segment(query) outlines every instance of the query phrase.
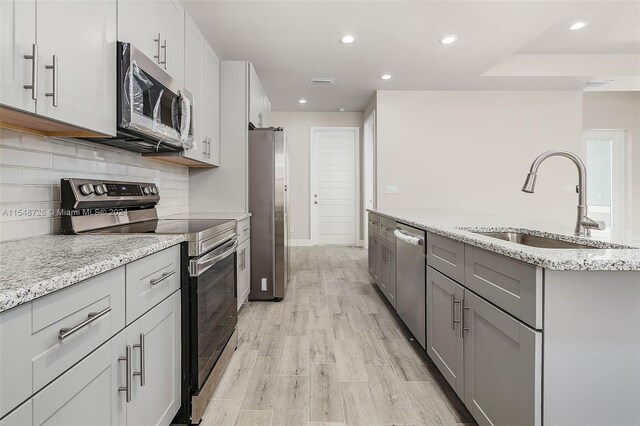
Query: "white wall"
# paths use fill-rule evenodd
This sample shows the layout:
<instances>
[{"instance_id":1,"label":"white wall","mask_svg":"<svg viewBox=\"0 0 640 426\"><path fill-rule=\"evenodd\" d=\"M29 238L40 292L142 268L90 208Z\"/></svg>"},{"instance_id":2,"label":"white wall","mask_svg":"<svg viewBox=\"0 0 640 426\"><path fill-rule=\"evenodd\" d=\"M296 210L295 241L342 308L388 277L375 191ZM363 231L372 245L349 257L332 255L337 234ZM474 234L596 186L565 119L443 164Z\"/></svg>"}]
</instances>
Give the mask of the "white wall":
<instances>
[{"instance_id":1,"label":"white wall","mask_svg":"<svg viewBox=\"0 0 640 426\"><path fill-rule=\"evenodd\" d=\"M596 129L619 130L626 130L627 175L629 188L627 192L629 198L627 202L627 226L636 228L640 228L640 92L584 92L583 125L584 130Z\"/></svg>"},{"instance_id":2,"label":"white wall","mask_svg":"<svg viewBox=\"0 0 640 426\"><path fill-rule=\"evenodd\" d=\"M155 182L160 190L161 200L158 206L159 216L187 212L188 202L188 168L146 160L138 154L88 142L59 140L2 129L0 133L0 241L59 232L60 220L58 215L48 212L60 208L60 179L70 177ZM36 212L36 216L20 216L17 211Z\"/></svg>"},{"instance_id":3,"label":"white wall","mask_svg":"<svg viewBox=\"0 0 640 426\"><path fill-rule=\"evenodd\" d=\"M379 208L403 209L439 208L508 214L554 220L573 226L575 220L577 172L573 164L562 158L549 159L541 168L535 195L522 193L520 189L533 159L542 152L551 149L565 149L582 155L582 92L546 91L544 92L520 91L377 91L377 203ZM386 194L386 185L398 185L398 194Z\"/></svg>"},{"instance_id":4,"label":"white wall","mask_svg":"<svg viewBox=\"0 0 640 426\"><path fill-rule=\"evenodd\" d=\"M284 127L289 146L289 164L290 176L289 180L291 191L289 195L290 199L290 222L295 231L289 235L292 240L310 240L310 235L310 193L302 194L303 187L310 188L310 153L309 149L310 141L310 127L359 127L362 136L363 113L359 112L280 112L273 111L271 117L271 124L276 127Z\"/></svg>"}]
</instances>

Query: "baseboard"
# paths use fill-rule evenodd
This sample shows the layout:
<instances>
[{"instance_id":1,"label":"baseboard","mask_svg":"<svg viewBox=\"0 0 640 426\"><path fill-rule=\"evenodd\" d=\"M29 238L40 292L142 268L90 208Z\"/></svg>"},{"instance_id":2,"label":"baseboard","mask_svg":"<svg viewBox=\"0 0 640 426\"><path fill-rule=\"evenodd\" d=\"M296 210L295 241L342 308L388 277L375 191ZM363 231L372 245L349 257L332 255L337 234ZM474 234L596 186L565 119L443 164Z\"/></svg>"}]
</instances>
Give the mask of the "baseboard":
<instances>
[{"instance_id":1,"label":"baseboard","mask_svg":"<svg viewBox=\"0 0 640 426\"><path fill-rule=\"evenodd\" d=\"M308 239L290 239L289 242L289 246L314 246L312 240ZM359 240L357 244L358 247L365 247L365 243L364 240ZM344 246L348 246L350 245L346 245Z\"/></svg>"},{"instance_id":2,"label":"baseboard","mask_svg":"<svg viewBox=\"0 0 640 426\"><path fill-rule=\"evenodd\" d=\"M313 246L312 240L308 239L290 239L289 242L289 246Z\"/></svg>"}]
</instances>

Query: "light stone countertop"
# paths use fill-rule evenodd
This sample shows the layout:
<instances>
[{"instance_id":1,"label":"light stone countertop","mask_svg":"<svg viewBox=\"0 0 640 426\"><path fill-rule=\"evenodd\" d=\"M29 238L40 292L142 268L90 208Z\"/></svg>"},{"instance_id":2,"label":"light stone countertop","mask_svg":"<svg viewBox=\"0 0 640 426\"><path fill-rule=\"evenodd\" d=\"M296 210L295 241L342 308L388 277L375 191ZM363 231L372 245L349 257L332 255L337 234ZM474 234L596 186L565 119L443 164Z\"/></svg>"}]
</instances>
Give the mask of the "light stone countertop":
<instances>
[{"instance_id":1,"label":"light stone countertop","mask_svg":"<svg viewBox=\"0 0 640 426\"><path fill-rule=\"evenodd\" d=\"M180 243L185 238L181 235L125 234L94 235L47 235L0 243L0 312L15 307L136 260Z\"/></svg>"},{"instance_id":2,"label":"light stone countertop","mask_svg":"<svg viewBox=\"0 0 640 426\"><path fill-rule=\"evenodd\" d=\"M372 212L418 228L532 264L553 270L633 271L640 271L640 230L628 230L612 237L598 237L599 232L594 230L591 239L572 236L573 228L553 223L499 215L451 210L403 210L373 209ZM593 245L595 249L552 249L531 247L486 236L475 234L468 229L488 232L508 229L516 231L528 230L535 234L588 245ZM628 248L604 248L610 244L620 245Z\"/></svg>"}]
</instances>

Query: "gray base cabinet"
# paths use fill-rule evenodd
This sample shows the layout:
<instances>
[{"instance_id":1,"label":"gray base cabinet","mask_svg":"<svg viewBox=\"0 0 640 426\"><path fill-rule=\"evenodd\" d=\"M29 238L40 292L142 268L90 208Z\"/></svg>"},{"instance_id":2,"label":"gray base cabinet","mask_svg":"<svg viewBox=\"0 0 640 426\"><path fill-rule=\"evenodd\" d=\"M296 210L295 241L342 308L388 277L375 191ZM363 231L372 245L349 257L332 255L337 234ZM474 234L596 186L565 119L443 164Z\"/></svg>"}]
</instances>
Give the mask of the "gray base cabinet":
<instances>
[{"instance_id":1,"label":"gray base cabinet","mask_svg":"<svg viewBox=\"0 0 640 426\"><path fill-rule=\"evenodd\" d=\"M468 331L465 336L464 347L465 387L465 404L480 425L541 425L542 333L531 329L467 290L464 302L464 326Z\"/></svg>"},{"instance_id":2,"label":"gray base cabinet","mask_svg":"<svg viewBox=\"0 0 640 426\"><path fill-rule=\"evenodd\" d=\"M397 308L396 293L396 245L381 238L380 248L381 254L380 272L379 283L381 289L393 307Z\"/></svg>"},{"instance_id":3,"label":"gray base cabinet","mask_svg":"<svg viewBox=\"0 0 640 426\"><path fill-rule=\"evenodd\" d=\"M460 398L464 400L464 367L463 334L461 323L464 288L444 275L429 266L427 272L427 353Z\"/></svg>"}]
</instances>

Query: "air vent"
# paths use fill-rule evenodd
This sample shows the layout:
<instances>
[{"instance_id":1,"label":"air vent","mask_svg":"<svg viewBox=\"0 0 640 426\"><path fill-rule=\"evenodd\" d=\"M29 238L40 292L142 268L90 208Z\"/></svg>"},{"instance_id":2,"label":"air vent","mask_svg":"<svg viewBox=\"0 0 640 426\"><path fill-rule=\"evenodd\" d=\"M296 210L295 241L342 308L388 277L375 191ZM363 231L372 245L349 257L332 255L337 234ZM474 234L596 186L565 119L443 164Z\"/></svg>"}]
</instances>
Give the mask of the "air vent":
<instances>
[{"instance_id":1,"label":"air vent","mask_svg":"<svg viewBox=\"0 0 640 426\"><path fill-rule=\"evenodd\" d=\"M334 83L336 79L332 78L313 78L313 76L310 80L312 84L325 85L329 85Z\"/></svg>"}]
</instances>

